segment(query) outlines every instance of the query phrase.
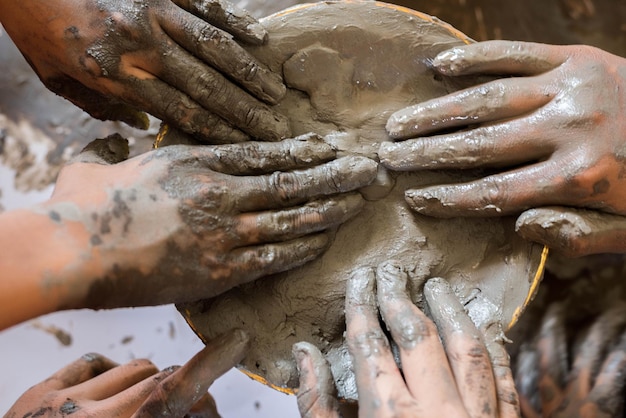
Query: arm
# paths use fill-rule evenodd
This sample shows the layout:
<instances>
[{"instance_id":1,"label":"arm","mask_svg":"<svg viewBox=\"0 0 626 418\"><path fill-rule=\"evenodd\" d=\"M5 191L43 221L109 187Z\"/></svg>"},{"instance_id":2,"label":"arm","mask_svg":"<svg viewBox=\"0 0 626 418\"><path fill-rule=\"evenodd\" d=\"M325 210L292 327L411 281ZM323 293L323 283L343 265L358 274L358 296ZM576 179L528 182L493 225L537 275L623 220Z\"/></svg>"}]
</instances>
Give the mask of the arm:
<instances>
[{"instance_id":1,"label":"arm","mask_svg":"<svg viewBox=\"0 0 626 418\"><path fill-rule=\"evenodd\" d=\"M334 160L334 152L325 142L310 136L273 143L249 143L218 146L173 146L160 149L111 166L83 154L60 173L54 193L49 201L33 209L0 214L1 240L6 251L0 262L0 316L4 328L46 312L75 308L108 308L165 304L212 297L242 283L304 264L321 254L327 245L333 230L360 210L364 202L358 193L348 193L370 183L376 177L376 163L368 159L351 157Z\"/></svg>"},{"instance_id":2,"label":"arm","mask_svg":"<svg viewBox=\"0 0 626 418\"><path fill-rule=\"evenodd\" d=\"M2 253L0 260L0 269L2 276L0 283L0 330L31 318L65 308L70 308L76 303L72 301L81 290L67 284L79 282L78 277L94 276L94 272L101 268L95 261L79 262L85 254L85 249L90 247L89 236L84 226L78 222L69 222L64 225L57 219L57 211L45 211L45 204L37 208L11 211L0 215L0 246ZM77 266L72 269L67 266Z\"/></svg>"}]
</instances>

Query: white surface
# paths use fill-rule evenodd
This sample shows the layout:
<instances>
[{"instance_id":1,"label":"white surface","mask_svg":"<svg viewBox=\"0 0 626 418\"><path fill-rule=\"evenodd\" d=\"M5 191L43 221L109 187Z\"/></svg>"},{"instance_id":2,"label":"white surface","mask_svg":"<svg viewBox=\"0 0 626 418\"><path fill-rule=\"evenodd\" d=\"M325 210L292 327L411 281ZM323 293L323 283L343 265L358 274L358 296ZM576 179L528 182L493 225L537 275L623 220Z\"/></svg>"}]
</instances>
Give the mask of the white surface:
<instances>
[{"instance_id":1,"label":"white surface","mask_svg":"<svg viewBox=\"0 0 626 418\"><path fill-rule=\"evenodd\" d=\"M98 352L122 364L134 358L148 358L160 368L184 363L203 347L202 343L193 333L172 305L154 308L122 309L107 311L71 311L52 314L0 332L0 413L4 414L24 391L87 352ZM216 400L219 411L224 418L253 417L257 418L299 417L295 397L282 394L252 380L237 370L232 370L215 382L210 391ZM31 205L46 198L51 193L51 187L40 193L18 193L13 186L13 170L0 165L0 206L7 210ZM51 325L59 328L72 335L72 343L67 346L62 345L55 336L41 329Z\"/></svg>"}]
</instances>

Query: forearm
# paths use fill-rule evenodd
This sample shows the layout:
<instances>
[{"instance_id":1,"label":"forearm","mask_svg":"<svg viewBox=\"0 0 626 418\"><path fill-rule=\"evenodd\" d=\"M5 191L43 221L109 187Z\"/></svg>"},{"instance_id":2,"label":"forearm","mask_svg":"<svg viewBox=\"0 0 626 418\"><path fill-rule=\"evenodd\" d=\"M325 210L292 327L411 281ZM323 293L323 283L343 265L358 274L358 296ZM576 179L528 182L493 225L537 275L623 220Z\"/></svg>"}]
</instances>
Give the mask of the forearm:
<instances>
[{"instance_id":1,"label":"forearm","mask_svg":"<svg viewBox=\"0 0 626 418\"><path fill-rule=\"evenodd\" d=\"M85 269L93 267L94 262L89 255L89 235L81 222L63 220L58 213L53 211L46 211L44 207L12 211L0 215L0 246L2 253L0 257L0 330L37 316L63 309L79 307L78 301L85 292L86 283L83 279Z\"/></svg>"}]
</instances>

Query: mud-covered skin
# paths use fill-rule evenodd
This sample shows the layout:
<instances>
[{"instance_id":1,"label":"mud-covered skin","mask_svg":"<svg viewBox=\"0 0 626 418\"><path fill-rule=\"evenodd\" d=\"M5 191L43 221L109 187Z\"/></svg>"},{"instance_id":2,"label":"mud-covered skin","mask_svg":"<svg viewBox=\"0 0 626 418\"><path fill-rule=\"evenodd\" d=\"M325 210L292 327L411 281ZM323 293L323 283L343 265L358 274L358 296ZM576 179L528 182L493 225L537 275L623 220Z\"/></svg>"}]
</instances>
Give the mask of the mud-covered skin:
<instances>
[{"instance_id":1,"label":"mud-covered skin","mask_svg":"<svg viewBox=\"0 0 626 418\"><path fill-rule=\"evenodd\" d=\"M441 417L445 416L466 417L519 417L519 406L508 362L501 339L493 339L486 344L447 282L438 278L429 280L425 285L424 293L434 321L428 318L411 300L407 291L407 275L396 262L380 264L377 270L362 268L356 270L349 280L346 295L346 335L349 351L353 359L359 395L359 417ZM333 393L333 380L327 378L327 365L316 346L300 343L293 348L301 374L297 401L303 417L335 417L340 416L335 404L328 400ZM378 310L399 350L402 372L398 368L387 337L380 327ZM494 337L487 331L487 338Z\"/></svg>"},{"instance_id":2,"label":"mud-covered skin","mask_svg":"<svg viewBox=\"0 0 626 418\"><path fill-rule=\"evenodd\" d=\"M98 354L87 354L24 393L7 413L5 418L40 417L65 417L70 415L77 418L96 417L117 417L124 416L136 418L145 417L194 417L215 418L219 417L214 400L207 391L213 381L234 366L244 356L249 343L247 335L241 331L236 330L212 341L182 367L174 366L160 371L149 360L139 359L120 365Z\"/></svg>"},{"instance_id":3,"label":"mud-covered skin","mask_svg":"<svg viewBox=\"0 0 626 418\"><path fill-rule=\"evenodd\" d=\"M621 301L607 307L602 314L597 316L589 328L584 327L576 331L574 336L568 335L566 322L567 316L564 307L557 302L547 309L532 347L526 348L518 357L517 375L516 379L519 383L521 402L523 415L528 418L549 417L576 417L595 418L623 416L626 363L626 307ZM538 377L530 376L538 372Z\"/></svg>"},{"instance_id":4,"label":"mud-covered skin","mask_svg":"<svg viewBox=\"0 0 626 418\"><path fill-rule=\"evenodd\" d=\"M593 210L564 207L543 207L528 210L522 213L516 221L516 231L524 238L534 242L540 242L568 257L579 257L594 254L612 253L623 254L626 248L626 216L609 214Z\"/></svg>"},{"instance_id":5,"label":"mud-covered skin","mask_svg":"<svg viewBox=\"0 0 626 418\"><path fill-rule=\"evenodd\" d=\"M491 41L452 49L440 54L433 62L434 69L447 76L459 76L473 74L497 74L509 76L398 111L388 119L387 128L391 136L403 142L381 145L381 162L394 170L408 170L486 167L496 169L496 173L468 183L435 186L406 192L407 203L418 212L439 217L468 216L499 216L547 205L582 207L612 214L626 215L626 63L625 59L588 46L558 46L506 41ZM450 134L440 131L454 129Z\"/></svg>"},{"instance_id":6,"label":"mud-covered skin","mask_svg":"<svg viewBox=\"0 0 626 418\"><path fill-rule=\"evenodd\" d=\"M239 142L251 137L264 140L277 140L290 136L287 121L268 107L266 103L275 104L286 92L280 76L272 73L239 46L231 34L241 41L257 44L264 42L267 34L254 19L222 0L91 0L87 1L59 0L44 3L32 0L17 3L3 0L0 4L0 19L4 27L47 87L65 97L97 118L105 120L122 120L134 126L147 128L147 118L140 111L145 111L202 139L215 142Z\"/></svg>"},{"instance_id":7,"label":"mud-covered skin","mask_svg":"<svg viewBox=\"0 0 626 418\"><path fill-rule=\"evenodd\" d=\"M312 344L307 342L300 342L293 345L293 354L297 364L300 377L300 383L297 394L297 398L298 408L302 418L336 418L342 416L339 412L339 404L337 398L337 392L331 371L330 366L319 349Z\"/></svg>"},{"instance_id":8,"label":"mud-covered skin","mask_svg":"<svg viewBox=\"0 0 626 418\"><path fill-rule=\"evenodd\" d=\"M362 157L347 157L334 160L334 151L322 141L309 136L275 143L249 143L217 146L174 146L162 148L115 165L103 165L88 154L62 170L53 197L41 208L62 231L74 231L74 238L89 241L85 248L79 248L80 255L59 271L51 270L47 282L49 286L69 277L68 295L60 300L58 309L83 307L96 308L163 304L212 297L242 283L303 264L321 254L337 226L357 213L364 203L359 193L348 193L368 184L376 177L377 163ZM83 188L86 178L90 183L89 189Z\"/></svg>"}]
</instances>

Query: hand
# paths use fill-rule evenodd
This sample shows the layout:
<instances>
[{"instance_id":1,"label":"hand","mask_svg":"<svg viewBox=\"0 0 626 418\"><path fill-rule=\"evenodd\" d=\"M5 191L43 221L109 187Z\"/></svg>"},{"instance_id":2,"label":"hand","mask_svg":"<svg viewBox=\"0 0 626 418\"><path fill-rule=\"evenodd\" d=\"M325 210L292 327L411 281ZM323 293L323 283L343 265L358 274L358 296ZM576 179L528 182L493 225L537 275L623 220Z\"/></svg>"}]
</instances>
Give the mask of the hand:
<instances>
[{"instance_id":1,"label":"hand","mask_svg":"<svg viewBox=\"0 0 626 418\"><path fill-rule=\"evenodd\" d=\"M15 1L0 0L0 21L46 86L96 117L105 120L121 120L133 126L147 128L148 119L140 111L145 111L202 139L218 142L240 142L252 137L264 140L277 140L289 136L289 128L286 120L259 100L273 105L284 95L285 89L280 76L271 72L242 49L232 38L252 44L262 44L267 36L265 30L249 15L223 0L54 0L43 2L36 0Z\"/></svg>"},{"instance_id":2,"label":"hand","mask_svg":"<svg viewBox=\"0 0 626 418\"><path fill-rule=\"evenodd\" d=\"M545 245L566 257L579 257L592 254L613 253L621 254L626 253L626 217L593 210L562 207L543 207L525 211L518 218L516 224L516 231L525 239Z\"/></svg>"},{"instance_id":3,"label":"hand","mask_svg":"<svg viewBox=\"0 0 626 418\"><path fill-rule=\"evenodd\" d=\"M93 162L93 153L84 154L61 171L53 197L42 208L48 216L72 235L81 253L65 266L55 274L69 279L74 298L68 307L104 308L172 303L213 297L239 284L301 265L319 256L327 246L336 227L357 213L364 203L359 193L348 193L372 182L376 176L377 163L364 157L347 157L320 164L335 157L331 147L313 135L274 143L249 143L215 146L168 146L114 165Z\"/></svg>"},{"instance_id":4,"label":"hand","mask_svg":"<svg viewBox=\"0 0 626 418\"><path fill-rule=\"evenodd\" d=\"M249 341L247 335L241 331L233 331L214 340L182 367L173 367L160 371L148 360L135 360L121 366L98 354L87 354L24 393L7 413L6 418L32 416L43 417L64 417L70 415L77 418L90 417L180 417L187 416L214 418L219 417L214 401L207 391L214 380L236 365L244 357Z\"/></svg>"},{"instance_id":5,"label":"hand","mask_svg":"<svg viewBox=\"0 0 626 418\"><path fill-rule=\"evenodd\" d=\"M434 186L406 192L407 203L417 212L440 217L467 216L499 216L548 205L558 205L592 209L606 213L626 215L626 159L626 59L587 46L553 46L520 42L490 41L457 48L441 53L432 63L436 72L453 77L474 74L494 74L512 76L467 89L402 110L392 115L386 126L392 138L409 140L396 143L383 143L380 150L381 162L390 169L401 170L490 167L501 171L468 183ZM457 128L470 128L448 133L440 132Z\"/></svg>"},{"instance_id":6,"label":"hand","mask_svg":"<svg viewBox=\"0 0 626 418\"><path fill-rule=\"evenodd\" d=\"M407 274L392 263L383 263L375 272L367 267L357 270L349 280L346 296L346 338L353 361L359 398L359 417L419 417L470 416L518 416L518 403L501 332L494 324L488 331L488 342L486 346L480 333L469 318L447 282L442 279L432 279L425 284L424 293L435 323L423 314L412 302L407 292ZM317 349L307 342L294 345L294 354L301 372L298 404L303 417L328 417L339 416L329 367ZM380 327L376 306L377 302L383 319L399 349L403 372L398 369L387 338Z\"/></svg>"},{"instance_id":7,"label":"hand","mask_svg":"<svg viewBox=\"0 0 626 418\"><path fill-rule=\"evenodd\" d=\"M622 304L615 305L596 319L583 338L569 339L580 343L568 350L568 340L566 335L563 305L555 304L549 307L542 321L534 352L537 364L518 367L517 379L527 382L534 381L530 377L540 371L533 386L520 385L520 397L523 415L528 418L542 417L593 418L622 416L624 404L623 392L626 385L626 334L623 329L626 322L626 307ZM538 392L538 405L534 405L532 400ZM573 363L568 358L570 353L575 356ZM518 360L522 359L524 355L519 355Z\"/></svg>"}]
</instances>

